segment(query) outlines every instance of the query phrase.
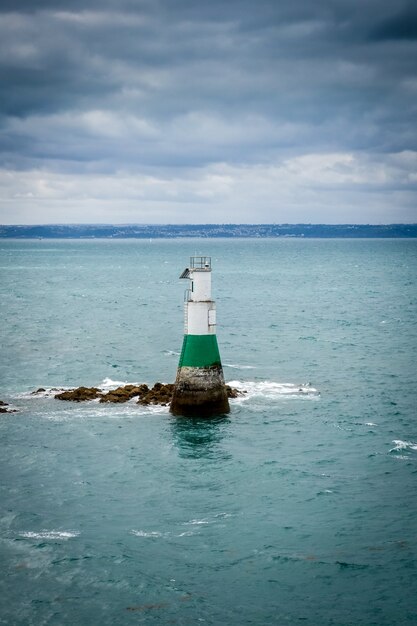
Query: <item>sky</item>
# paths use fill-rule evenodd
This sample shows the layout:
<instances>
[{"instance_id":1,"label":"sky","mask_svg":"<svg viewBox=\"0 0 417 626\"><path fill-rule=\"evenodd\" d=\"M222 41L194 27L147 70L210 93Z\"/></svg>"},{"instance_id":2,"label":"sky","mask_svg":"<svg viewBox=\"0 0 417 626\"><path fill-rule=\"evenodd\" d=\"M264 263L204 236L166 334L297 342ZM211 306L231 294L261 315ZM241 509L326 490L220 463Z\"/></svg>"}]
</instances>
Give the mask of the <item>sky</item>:
<instances>
[{"instance_id":1,"label":"sky","mask_svg":"<svg viewBox=\"0 0 417 626\"><path fill-rule=\"evenodd\" d=\"M2 0L0 7L0 224L90 223L417 223L417 3L404 0Z\"/></svg>"}]
</instances>

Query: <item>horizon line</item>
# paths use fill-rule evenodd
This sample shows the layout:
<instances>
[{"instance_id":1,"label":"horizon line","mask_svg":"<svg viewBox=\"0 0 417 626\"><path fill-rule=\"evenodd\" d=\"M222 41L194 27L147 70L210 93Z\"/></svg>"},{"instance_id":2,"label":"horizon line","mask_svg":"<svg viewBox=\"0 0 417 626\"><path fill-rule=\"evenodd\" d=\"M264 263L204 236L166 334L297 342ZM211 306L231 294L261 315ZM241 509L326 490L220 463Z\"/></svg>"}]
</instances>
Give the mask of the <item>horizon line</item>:
<instances>
[{"instance_id":1,"label":"horizon line","mask_svg":"<svg viewBox=\"0 0 417 626\"><path fill-rule=\"evenodd\" d=\"M204 223L186 222L177 223L169 222L77 222L50 222L42 223L24 223L18 224L14 223L8 224L0 223L0 227L4 228L15 227L58 226L132 226L143 227L150 226L154 227L169 226L173 227L192 226L202 227L211 226L330 226L334 227L365 226L375 227L394 226L417 226L417 222L395 222L377 223L345 222L341 223L323 222L208 222Z\"/></svg>"}]
</instances>

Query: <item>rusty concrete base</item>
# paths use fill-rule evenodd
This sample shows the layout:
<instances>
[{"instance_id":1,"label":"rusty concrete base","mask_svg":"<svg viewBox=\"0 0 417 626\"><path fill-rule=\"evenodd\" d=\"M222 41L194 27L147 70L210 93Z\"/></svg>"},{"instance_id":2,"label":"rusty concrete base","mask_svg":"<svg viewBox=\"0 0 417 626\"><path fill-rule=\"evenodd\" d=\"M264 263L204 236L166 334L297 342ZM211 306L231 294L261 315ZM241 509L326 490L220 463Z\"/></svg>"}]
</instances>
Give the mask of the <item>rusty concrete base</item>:
<instances>
[{"instance_id":1,"label":"rusty concrete base","mask_svg":"<svg viewBox=\"0 0 417 626\"><path fill-rule=\"evenodd\" d=\"M183 366L178 369L173 396L170 406L170 411L173 415L189 417L207 417L225 414L230 412L230 408L221 364L208 367L189 367Z\"/></svg>"}]
</instances>

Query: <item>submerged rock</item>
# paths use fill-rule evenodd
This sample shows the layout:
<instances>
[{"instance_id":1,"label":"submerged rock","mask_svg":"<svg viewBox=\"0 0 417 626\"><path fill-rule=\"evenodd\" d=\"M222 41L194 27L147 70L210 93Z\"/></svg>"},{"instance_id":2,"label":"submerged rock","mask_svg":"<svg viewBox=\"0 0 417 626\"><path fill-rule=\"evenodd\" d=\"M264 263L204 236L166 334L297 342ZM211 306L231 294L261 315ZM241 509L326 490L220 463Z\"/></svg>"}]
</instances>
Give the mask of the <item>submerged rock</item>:
<instances>
[{"instance_id":1,"label":"submerged rock","mask_svg":"<svg viewBox=\"0 0 417 626\"><path fill-rule=\"evenodd\" d=\"M8 403L5 402L0 400L0 412L1 414L10 413L15 413L18 411L14 409L6 408L9 406Z\"/></svg>"}]
</instances>

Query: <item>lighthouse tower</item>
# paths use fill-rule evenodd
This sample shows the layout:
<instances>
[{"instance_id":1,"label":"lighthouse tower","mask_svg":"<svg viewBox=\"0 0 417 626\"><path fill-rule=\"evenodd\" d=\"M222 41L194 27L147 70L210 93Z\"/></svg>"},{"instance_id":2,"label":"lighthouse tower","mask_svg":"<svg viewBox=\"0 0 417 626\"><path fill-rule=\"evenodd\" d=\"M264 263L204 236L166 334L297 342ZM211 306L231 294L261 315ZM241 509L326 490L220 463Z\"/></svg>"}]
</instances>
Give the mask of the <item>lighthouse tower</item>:
<instances>
[{"instance_id":1,"label":"lighthouse tower","mask_svg":"<svg viewBox=\"0 0 417 626\"><path fill-rule=\"evenodd\" d=\"M180 279L190 279L190 286L185 292L185 321L184 338L170 410L175 415L207 417L226 413L230 411L216 335L216 304L211 298L211 257L196 257L190 257L190 266L182 272Z\"/></svg>"}]
</instances>

